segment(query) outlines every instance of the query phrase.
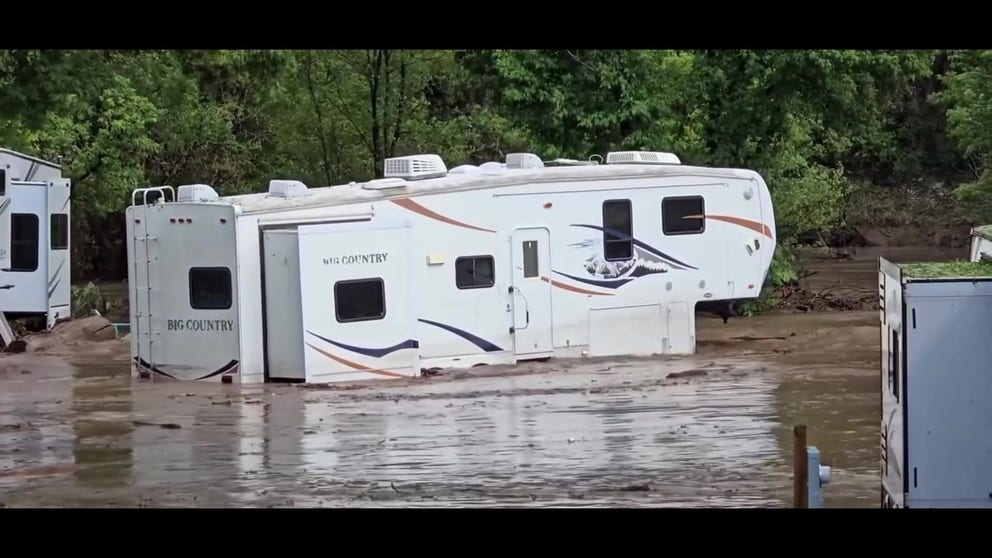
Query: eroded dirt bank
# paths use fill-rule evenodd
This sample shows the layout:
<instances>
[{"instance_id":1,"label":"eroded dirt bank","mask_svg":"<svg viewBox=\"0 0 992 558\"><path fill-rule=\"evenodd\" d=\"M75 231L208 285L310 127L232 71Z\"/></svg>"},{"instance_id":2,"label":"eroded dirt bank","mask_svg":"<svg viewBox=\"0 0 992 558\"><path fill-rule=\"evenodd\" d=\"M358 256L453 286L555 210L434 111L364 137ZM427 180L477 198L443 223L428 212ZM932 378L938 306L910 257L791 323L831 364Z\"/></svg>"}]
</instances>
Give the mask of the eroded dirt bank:
<instances>
[{"instance_id":1,"label":"eroded dirt bank","mask_svg":"<svg viewBox=\"0 0 992 558\"><path fill-rule=\"evenodd\" d=\"M73 345L67 330L30 341L27 353L0 357L0 502L7 506L311 506L592 506L788 506L791 498L791 428L806 423L812 444L818 446L835 473L825 492L828 506L878 506L878 312L857 312L790 312L729 320L699 317L698 354L688 358L602 359L540 363L508 369L490 368L395 383L339 389L132 382L127 370L127 344L110 338ZM838 277L860 277L874 283L873 261L859 262ZM94 319L87 335L103 336ZM64 353L78 366L65 364Z\"/></svg>"}]
</instances>

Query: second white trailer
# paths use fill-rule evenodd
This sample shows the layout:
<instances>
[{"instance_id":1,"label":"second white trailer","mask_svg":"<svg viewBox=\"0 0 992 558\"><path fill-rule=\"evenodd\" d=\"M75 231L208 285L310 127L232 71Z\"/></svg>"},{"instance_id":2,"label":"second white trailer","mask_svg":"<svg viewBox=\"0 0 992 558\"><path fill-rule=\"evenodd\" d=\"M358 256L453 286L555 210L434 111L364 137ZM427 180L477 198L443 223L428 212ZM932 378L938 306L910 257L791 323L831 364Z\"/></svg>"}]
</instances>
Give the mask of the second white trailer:
<instances>
[{"instance_id":1,"label":"second white trailer","mask_svg":"<svg viewBox=\"0 0 992 558\"><path fill-rule=\"evenodd\" d=\"M51 328L57 322L71 318L70 297L71 292L70 257L70 181L62 176L61 169L57 164L6 149L0 149L0 309L8 319L27 317L45 318L46 327Z\"/></svg>"}]
</instances>

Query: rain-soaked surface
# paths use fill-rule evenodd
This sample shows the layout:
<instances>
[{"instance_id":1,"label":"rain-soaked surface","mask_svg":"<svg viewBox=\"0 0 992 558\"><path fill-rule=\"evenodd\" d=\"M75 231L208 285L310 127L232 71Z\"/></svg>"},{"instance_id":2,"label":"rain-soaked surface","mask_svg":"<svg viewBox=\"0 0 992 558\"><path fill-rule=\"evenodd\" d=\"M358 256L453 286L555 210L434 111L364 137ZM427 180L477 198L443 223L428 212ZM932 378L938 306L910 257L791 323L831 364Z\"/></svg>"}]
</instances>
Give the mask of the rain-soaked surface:
<instances>
[{"instance_id":1,"label":"rain-soaked surface","mask_svg":"<svg viewBox=\"0 0 992 558\"><path fill-rule=\"evenodd\" d=\"M71 366L45 354L4 355L0 365L0 504L12 506L791 506L792 426L804 423L834 475L824 490L827 507L878 507L878 435L878 312L826 312L721 320L699 316L699 353L690 358L556 361L505 371L480 369L445 377L349 389L312 389L282 385L246 386L139 382L130 379L124 355Z\"/></svg>"}]
</instances>

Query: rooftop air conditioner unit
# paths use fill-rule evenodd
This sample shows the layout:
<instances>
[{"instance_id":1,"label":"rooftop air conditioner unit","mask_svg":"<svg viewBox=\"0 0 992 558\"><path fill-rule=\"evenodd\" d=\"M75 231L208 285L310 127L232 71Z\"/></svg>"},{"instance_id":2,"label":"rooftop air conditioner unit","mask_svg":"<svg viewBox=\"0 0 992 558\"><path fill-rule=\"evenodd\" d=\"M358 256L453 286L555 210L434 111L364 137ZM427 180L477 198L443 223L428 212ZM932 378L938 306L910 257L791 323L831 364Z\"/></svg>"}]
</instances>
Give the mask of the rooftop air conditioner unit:
<instances>
[{"instance_id":1,"label":"rooftop air conditioner unit","mask_svg":"<svg viewBox=\"0 0 992 558\"><path fill-rule=\"evenodd\" d=\"M384 178L402 178L406 180L413 180L443 177L448 173L447 168L441 157L435 154L424 154L385 159L384 164Z\"/></svg>"},{"instance_id":2,"label":"rooftop air conditioner unit","mask_svg":"<svg viewBox=\"0 0 992 558\"><path fill-rule=\"evenodd\" d=\"M607 164L645 164L668 165L680 165L681 161L675 154L666 152L630 151L622 151L620 152L610 152L607 156Z\"/></svg>"}]
</instances>

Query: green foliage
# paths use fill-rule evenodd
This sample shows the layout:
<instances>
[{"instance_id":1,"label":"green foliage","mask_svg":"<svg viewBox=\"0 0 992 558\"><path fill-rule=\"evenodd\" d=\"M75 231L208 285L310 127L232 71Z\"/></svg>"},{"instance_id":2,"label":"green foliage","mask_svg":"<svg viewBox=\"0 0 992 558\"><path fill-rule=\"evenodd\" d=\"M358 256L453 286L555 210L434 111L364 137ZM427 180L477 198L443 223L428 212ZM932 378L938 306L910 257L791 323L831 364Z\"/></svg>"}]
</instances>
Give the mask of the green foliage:
<instances>
[{"instance_id":1,"label":"green foliage","mask_svg":"<svg viewBox=\"0 0 992 558\"><path fill-rule=\"evenodd\" d=\"M776 293L783 287L795 284L799 279L800 262L796 248L788 245L780 245L775 253L766 283L763 287L760 298L746 300L741 303L738 311L741 315L750 316L769 311L779 306L781 301Z\"/></svg>"},{"instance_id":2,"label":"green foliage","mask_svg":"<svg viewBox=\"0 0 992 558\"><path fill-rule=\"evenodd\" d=\"M697 62L700 97L704 98L709 109L705 129L708 163L756 168L764 174L777 204L776 218L782 235L788 239L812 233L822 233L839 223L841 204L850 187L850 179L866 168L888 165L899 138L891 124L914 82L926 76L933 53L921 52L811 51L707 51ZM849 175L846 169L854 169L855 175Z\"/></svg>"},{"instance_id":3,"label":"green foliage","mask_svg":"<svg viewBox=\"0 0 992 558\"><path fill-rule=\"evenodd\" d=\"M100 289L92 282L88 282L85 286L74 285L71 287L70 296L73 318L82 318L94 315L95 312L103 313L106 309L106 303Z\"/></svg>"},{"instance_id":4,"label":"green foliage","mask_svg":"<svg viewBox=\"0 0 992 558\"><path fill-rule=\"evenodd\" d=\"M701 144L700 131L695 129L688 99L694 56L690 53L639 51L589 51L579 50L527 51L497 51L486 53L488 64L480 66L478 71L496 72L490 84L497 90L496 105L512 116L535 141L532 147L547 157L586 157L592 154L603 154L612 148L639 149L663 145L667 148L690 149Z\"/></svg>"},{"instance_id":5,"label":"green foliage","mask_svg":"<svg viewBox=\"0 0 992 558\"><path fill-rule=\"evenodd\" d=\"M960 186L956 193L961 201L973 207L983 220L992 219L992 133L992 61L992 51L966 51L954 53L950 57L951 72L944 78L945 89L934 96L935 104L947 109L947 126L951 137L969 159L972 169L971 179Z\"/></svg>"}]
</instances>

